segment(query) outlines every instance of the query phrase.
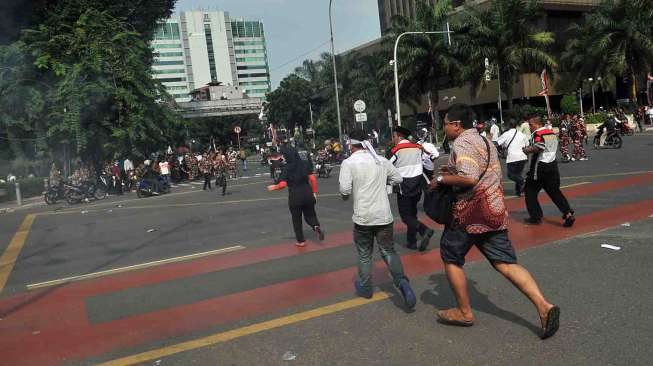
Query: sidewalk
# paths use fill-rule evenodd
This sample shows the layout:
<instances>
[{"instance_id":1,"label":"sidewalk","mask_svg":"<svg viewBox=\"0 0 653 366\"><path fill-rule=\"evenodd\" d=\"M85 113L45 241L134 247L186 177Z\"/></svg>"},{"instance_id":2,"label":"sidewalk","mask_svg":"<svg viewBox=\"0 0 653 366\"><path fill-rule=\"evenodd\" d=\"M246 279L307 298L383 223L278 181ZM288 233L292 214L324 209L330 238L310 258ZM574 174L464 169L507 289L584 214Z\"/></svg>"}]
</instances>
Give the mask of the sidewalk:
<instances>
[{"instance_id":1,"label":"sidewalk","mask_svg":"<svg viewBox=\"0 0 653 366\"><path fill-rule=\"evenodd\" d=\"M46 205L42 195L39 196L28 198L22 200L22 205L20 206L17 205L17 201L13 201L5 202L0 203L0 214L5 213L12 212L18 209L23 209Z\"/></svg>"}]
</instances>

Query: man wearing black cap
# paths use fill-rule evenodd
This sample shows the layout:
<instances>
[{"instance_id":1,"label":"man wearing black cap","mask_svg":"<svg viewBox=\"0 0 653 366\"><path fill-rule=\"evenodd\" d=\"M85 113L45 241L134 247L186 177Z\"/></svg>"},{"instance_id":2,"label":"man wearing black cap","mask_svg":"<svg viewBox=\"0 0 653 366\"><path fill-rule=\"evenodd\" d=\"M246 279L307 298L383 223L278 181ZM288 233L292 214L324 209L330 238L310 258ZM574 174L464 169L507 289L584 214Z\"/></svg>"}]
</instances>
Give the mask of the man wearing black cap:
<instances>
[{"instance_id":1,"label":"man wearing black cap","mask_svg":"<svg viewBox=\"0 0 653 366\"><path fill-rule=\"evenodd\" d=\"M417 205L420 200L422 191L425 181L423 176L422 155L422 147L409 141L408 138L411 134L410 130L397 125L393 131L393 142L395 145L390 154L389 159L395 166L402 176L403 180L399 187L399 191L397 195L399 212L402 220L407 226L407 247L411 249L418 249L417 244L417 232L421 235L422 239L419 246L419 251L426 251L434 232L418 220L417 215Z\"/></svg>"}]
</instances>

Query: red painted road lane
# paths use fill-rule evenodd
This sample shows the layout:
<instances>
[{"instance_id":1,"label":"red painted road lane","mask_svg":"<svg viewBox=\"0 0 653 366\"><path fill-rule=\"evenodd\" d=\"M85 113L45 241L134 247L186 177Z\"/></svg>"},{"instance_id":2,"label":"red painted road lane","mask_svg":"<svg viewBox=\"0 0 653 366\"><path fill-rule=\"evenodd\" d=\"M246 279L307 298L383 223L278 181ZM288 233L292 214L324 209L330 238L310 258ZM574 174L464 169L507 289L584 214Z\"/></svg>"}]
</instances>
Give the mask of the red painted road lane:
<instances>
[{"instance_id":1,"label":"red painted road lane","mask_svg":"<svg viewBox=\"0 0 653 366\"><path fill-rule=\"evenodd\" d=\"M41 334L35 335L24 332L2 332L0 336L0 353L9 365L44 365L60 363L64 358L68 360L79 360L117 350L131 348L143 344L172 337L284 310L290 307L307 304L352 292L352 281L355 274L355 267L263 287L240 293L122 319L93 326L86 324L50 327L41 330ZM577 225L570 229L562 229L559 224L546 223L541 226L529 226L511 222L510 233L517 249L524 249L618 225L626 221L634 221L646 218L653 212L653 199L601 211L579 217ZM409 276L420 276L442 270L442 263L437 253L432 252L427 254L414 253L402 257ZM376 263L376 280L388 281L381 261ZM474 250L467 260L477 260L482 256Z\"/></svg>"},{"instance_id":2,"label":"red painted road lane","mask_svg":"<svg viewBox=\"0 0 653 366\"><path fill-rule=\"evenodd\" d=\"M68 284L59 288L56 292L63 291L68 298L88 297L133 288L141 287L154 284L247 265L307 253L324 250L346 245L351 245L352 241L351 231L328 234L327 241L319 245L310 245L302 249L297 249L292 241L270 246L199 259L187 262L176 263L133 272L129 272L96 279ZM653 173L649 173L617 180L571 188L563 190L569 199L620 189L653 182ZM523 199L513 199L507 201L507 207L512 212L523 210L525 206ZM421 216L421 220L431 227L441 227L425 216ZM399 232L405 231L405 225L397 220L394 228ZM541 203L550 203L548 196L541 195ZM32 298L33 294L18 295L19 300L28 298ZM0 301L0 314L5 307L4 301Z\"/></svg>"}]
</instances>

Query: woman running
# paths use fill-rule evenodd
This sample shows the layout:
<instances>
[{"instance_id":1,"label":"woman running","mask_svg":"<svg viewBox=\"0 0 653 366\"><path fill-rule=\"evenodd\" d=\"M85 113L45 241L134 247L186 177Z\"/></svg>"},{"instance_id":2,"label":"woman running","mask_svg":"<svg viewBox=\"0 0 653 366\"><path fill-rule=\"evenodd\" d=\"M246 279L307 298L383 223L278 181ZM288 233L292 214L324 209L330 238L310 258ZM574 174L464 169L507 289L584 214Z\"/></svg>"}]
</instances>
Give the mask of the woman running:
<instances>
[{"instance_id":1,"label":"woman running","mask_svg":"<svg viewBox=\"0 0 653 366\"><path fill-rule=\"evenodd\" d=\"M312 164L308 161L302 160L297 150L289 147L283 147L281 151L286 162L285 166L282 169L281 179L278 184L268 186L268 191L279 190L288 187L289 195L288 203L292 218L293 225L298 247L305 247L305 240L302 225L302 215L306 222L314 231L320 241L324 240L324 233L321 229L315 210L317 191L317 181L312 171Z\"/></svg>"}]
</instances>

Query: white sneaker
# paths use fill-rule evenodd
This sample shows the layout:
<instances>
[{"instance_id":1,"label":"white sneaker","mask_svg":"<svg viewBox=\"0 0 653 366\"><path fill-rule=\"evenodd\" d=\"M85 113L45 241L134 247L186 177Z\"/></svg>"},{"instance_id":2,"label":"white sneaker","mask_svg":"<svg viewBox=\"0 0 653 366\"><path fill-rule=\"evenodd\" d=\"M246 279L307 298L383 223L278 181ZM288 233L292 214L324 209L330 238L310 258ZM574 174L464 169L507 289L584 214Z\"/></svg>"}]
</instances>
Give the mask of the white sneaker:
<instances>
[{"instance_id":1,"label":"white sneaker","mask_svg":"<svg viewBox=\"0 0 653 366\"><path fill-rule=\"evenodd\" d=\"M577 160L573 157L569 160L574 161L575 161Z\"/></svg>"},{"instance_id":2,"label":"white sneaker","mask_svg":"<svg viewBox=\"0 0 653 366\"><path fill-rule=\"evenodd\" d=\"M578 160L583 161L588 161L589 159L585 157L586 158L581 158Z\"/></svg>"}]
</instances>

